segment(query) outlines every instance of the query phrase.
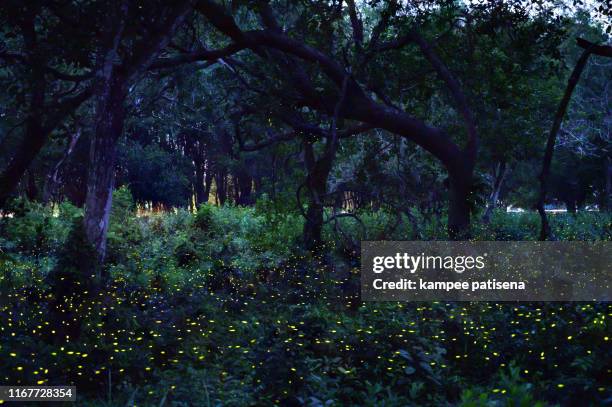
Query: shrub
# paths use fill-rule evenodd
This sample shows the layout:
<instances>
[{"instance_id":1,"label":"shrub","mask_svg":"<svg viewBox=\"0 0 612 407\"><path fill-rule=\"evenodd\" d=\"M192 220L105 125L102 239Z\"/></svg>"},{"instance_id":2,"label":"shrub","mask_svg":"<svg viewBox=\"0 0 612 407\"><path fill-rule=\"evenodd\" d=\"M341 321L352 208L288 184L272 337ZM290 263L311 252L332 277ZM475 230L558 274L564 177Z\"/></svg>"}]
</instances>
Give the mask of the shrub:
<instances>
[{"instance_id":1,"label":"shrub","mask_svg":"<svg viewBox=\"0 0 612 407\"><path fill-rule=\"evenodd\" d=\"M213 210L211 205L207 204L202 204L198 209L195 215L194 220L194 226L199 230L207 232L211 231L212 225Z\"/></svg>"},{"instance_id":2,"label":"shrub","mask_svg":"<svg viewBox=\"0 0 612 407\"><path fill-rule=\"evenodd\" d=\"M8 210L13 213L13 217L5 219L4 234L7 240L12 241L16 249L22 252L35 255L41 254L56 249L58 243L52 232L53 222L51 209L45 207L39 203L31 202L25 198L19 198L14 200Z\"/></svg>"},{"instance_id":3,"label":"shrub","mask_svg":"<svg viewBox=\"0 0 612 407\"><path fill-rule=\"evenodd\" d=\"M304 221L298 213L267 214L265 209L208 206L204 211L205 229L195 225L197 216L185 210L137 217L127 208L113 223L113 262L109 266L113 282L86 297L88 274L69 275L95 256L84 240L81 210L62 203L55 218L49 208L34 206L17 217L3 221L14 230L0 242L8 252L0 260L0 334L0 375L22 383L77 384L86 405L208 405L456 405L473 406L538 405L538 399L562 405L601 404L609 397L604 381L610 364L608 303L540 303L362 303L351 287L359 287L355 264L344 263L341 256L328 256L335 267L323 267L295 245ZM608 217L591 213L550 218L560 237L605 236ZM496 213L493 225L475 227L479 238L506 238L527 225L537 231L537 215ZM48 234L67 234L64 247L44 254L22 251L15 242L27 241L43 218L48 218ZM368 235L410 236L408 219L393 234L385 231L395 215L383 211L360 214ZM57 277L73 278L66 313L50 313L64 293L49 290L46 281L56 286ZM424 237L440 238L437 220L418 219ZM343 229L357 239L361 231L347 218ZM111 378L112 403L93 399L106 392ZM53 274L45 280L50 264L65 275ZM258 278L258 272L266 272L268 277ZM79 324L73 324L78 308ZM73 329L65 340L65 328Z\"/></svg>"}]
</instances>

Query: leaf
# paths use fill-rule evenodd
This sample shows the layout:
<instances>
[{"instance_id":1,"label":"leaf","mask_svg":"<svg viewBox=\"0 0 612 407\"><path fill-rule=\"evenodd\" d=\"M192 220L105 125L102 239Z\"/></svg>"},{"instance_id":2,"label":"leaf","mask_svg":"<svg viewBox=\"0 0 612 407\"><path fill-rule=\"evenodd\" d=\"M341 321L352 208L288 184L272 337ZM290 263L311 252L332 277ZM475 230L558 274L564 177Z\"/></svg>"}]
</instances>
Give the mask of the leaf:
<instances>
[{"instance_id":1,"label":"leaf","mask_svg":"<svg viewBox=\"0 0 612 407\"><path fill-rule=\"evenodd\" d=\"M401 357L412 362L413 360L413 359L409 352L403 349L400 349L398 352Z\"/></svg>"}]
</instances>

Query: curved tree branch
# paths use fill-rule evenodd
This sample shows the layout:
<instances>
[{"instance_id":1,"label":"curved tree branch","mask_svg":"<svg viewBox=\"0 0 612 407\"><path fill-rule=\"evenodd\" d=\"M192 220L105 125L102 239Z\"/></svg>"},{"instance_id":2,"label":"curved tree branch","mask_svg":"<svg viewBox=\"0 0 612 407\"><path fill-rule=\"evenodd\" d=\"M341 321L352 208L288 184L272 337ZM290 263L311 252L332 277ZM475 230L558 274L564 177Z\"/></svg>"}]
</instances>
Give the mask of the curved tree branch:
<instances>
[{"instance_id":1,"label":"curved tree branch","mask_svg":"<svg viewBox=\"0 0 612 407\"><path fill-rule=\"evenodd\" d=\"M548 182L556 138L574 90L591 53L592 47L584 50L574 68L568 82L565 92L556 112L550 132L548 137L540 175L540 187L538 200L536 206L541 218L541 226L539 240L545 240L551 236L551 232L544 206L547 192Z\"/></svg>"},{"instance_id":2,"label":"curved tree branch","mask_svg":"<svg viewBox=\"0 0 612 407\"><path fill-rule=\"evenodd\" d=\"M234 54L246 48L246 46L242 44L231 44L226 47L214 50L201 50L165 58L160 58L153 62L150 69L159 69L168 68L190 63L201 61L214 61Z\"/></svg>"}]
</instances>

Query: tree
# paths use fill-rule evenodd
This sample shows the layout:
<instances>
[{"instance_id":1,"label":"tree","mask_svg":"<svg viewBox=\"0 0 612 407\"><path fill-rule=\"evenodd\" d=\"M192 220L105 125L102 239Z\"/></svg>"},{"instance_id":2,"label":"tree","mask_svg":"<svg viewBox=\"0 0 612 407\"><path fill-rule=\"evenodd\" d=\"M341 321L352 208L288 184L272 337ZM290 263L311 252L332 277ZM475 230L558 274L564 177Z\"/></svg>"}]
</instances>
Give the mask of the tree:
<instances>
[{"instance_id":1,"label":"tree","mask_svg":"<svg viewBox=\"0 0 612 407\"><path fill-rule=\"evenodd\" d=\"M468 200L478 147L478 137L475 120L459 82L438 56L433 47L413 28L403 35L388 42L380 43L378 37L371 38L369 52L375 53L389 49L399 48L408 43L415 43L446 85L463 119L468 139L463 149L453 142L443 130L432 126L399 109L388 106L373 99L360 84L351 69L334 57L291 37L281 29L276 20L272 9L266 4L260 6L258 11L266 29L243 31L223 7L212 1L199 1L196 7L215 27L233 40L236 45L244 44L263 56L262 47L270 48L308 63L319 64L322 72L336 87L336 91L323 97L312 84L303 70L295 63L292 79L301 93L307 105L331 115L338 103L338 116L383 129L415 142L438 158L448 170L450 183L449 206L449 235L454 238L464 237L468 233L470 213ZM360 48L363 34L359 24L354 24L352 38L354 47ZM345 95L341 96L343 87Z\"/></svg>"},{"instance_id":2,"label":"tree","mask_svg":"<svg viewBox=\"0 0 612 407\"><path fill-rule=\"evenodd\" d=\"M115 178L115 164L119 137L122 135L126 113L124 103L130 89L155 62L176 31L183 23L191 11L190 3L186 1L173 4L162 1L151 5L145 9L130 7L124 2L117 4L110 0L107 10L107 20L98 46L95 65L95 111L94 132L91 142L90 160L84 221L86 236L98 255L98 263L103 264L106 251L106 239ZM141 29L144 34L140 36L137 29ZM136 21L141 22L135 26L130 25Z\"/></svg>"},{"instance_id":3,"label":"tree","mask_svg":"<svg viewBox=\"0 0 612 407\"><path fill-rule=\"evenodd\" d=\"M91 76L88 67L80 65L80 60L87 51L87 47L80 47L68 38L61 24L56 17L53 9L48 9L37 3L8 2L2 9L0 16L3 26L3 37L7 39L0 51L0 59L14 64L11 69L15 74L18 70L25 81L12 85L17 97L15 101L17 110L23 110L24 119L14 128L23 127L23 134L8 163L0 174L0 208L3 208L34 159L45 144L52 131L69 115L91 96L93 89L86 83ZM58 48L65 47L62 53L52 52L54 46ZM64 67L69 67L67 72Z\"/></svg>"},{"instance_id":4,"label":"tree","mask_svg":"<svg viewBox=\"0 0 612 407\"><path fill-rule=\"evenodd\" d=\"M548 222L544 206L547 191L548 181L556 139L568 106L570 102L572 94L577 84L591 54L607 57L612 57L612 47L594 44L580 38L576 41L583 51L574 68L568 80L567 86L554 118L553 124L548 137L540 175L540 188L537 209L541 217L540 240L546 240L551 234L550 226Z\"/></svg>"}]
</instances>

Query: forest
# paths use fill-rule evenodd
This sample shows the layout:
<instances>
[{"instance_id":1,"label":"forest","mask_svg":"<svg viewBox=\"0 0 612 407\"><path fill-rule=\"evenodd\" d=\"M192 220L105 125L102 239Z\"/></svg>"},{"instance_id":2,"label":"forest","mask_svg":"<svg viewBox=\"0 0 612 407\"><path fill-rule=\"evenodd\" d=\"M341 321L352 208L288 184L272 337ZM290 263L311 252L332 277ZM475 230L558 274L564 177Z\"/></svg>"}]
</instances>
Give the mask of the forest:
<instances>
[{"instance_id":1,"label":"forest","mask_svg":"<svg viewBox=\"0 0 612 407\"><path fill-rule=\"evenodd\" d=\"M0 6L0 385L77 386L77 406L560 406L612 404L611 304L605 302L373 302L360 299L361 241L612 241L612 4L605 0L6 0Z\"/></svg>"}]
</instances>

